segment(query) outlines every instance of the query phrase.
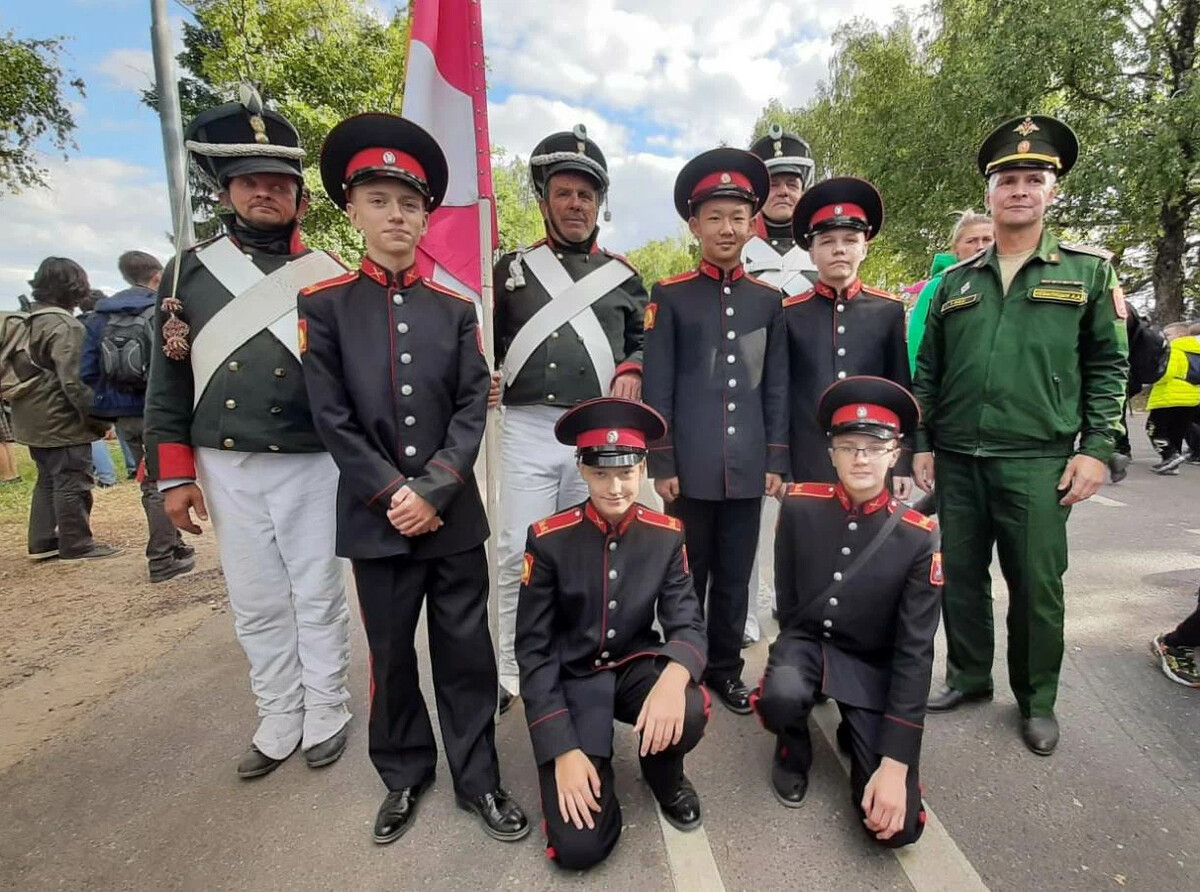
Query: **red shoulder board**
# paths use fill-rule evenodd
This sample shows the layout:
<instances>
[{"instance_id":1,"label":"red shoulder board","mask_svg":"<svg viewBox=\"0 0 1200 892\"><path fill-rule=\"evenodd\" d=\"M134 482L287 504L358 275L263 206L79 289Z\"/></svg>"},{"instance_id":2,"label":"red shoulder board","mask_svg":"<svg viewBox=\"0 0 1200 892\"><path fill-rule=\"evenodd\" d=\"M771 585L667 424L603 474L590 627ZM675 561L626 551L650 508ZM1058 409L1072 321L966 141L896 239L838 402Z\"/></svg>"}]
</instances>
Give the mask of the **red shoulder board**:
<instances>
[{"instance_id":1,"label":"red shoulder board","mask_svg":"<svg viewBox=\"0 0 1200 892\"><path fill-rule=\"evenodd\" d=\"M783 297L782 306L785 308L805 302L812 298L816 292L812 289L796 295Z\"/></svg>"},{"instance_id":2,"label":"red shoulder board","mask_svg":"<svg viewBox=\"0 0 1200 892\"><path fill-rule=\"evenodd\" d=\"M879 297L902 303L905 301L901 297L884 290L871 287L863 284L862 291L873 296Z\"/></svg>"},{"instance_id":3,"label":"red shoulder board","mask_svg":"<svg viewBox=\"0 0 1200 892\"><path fill-rule=\"evenodd\" d=\"M422 277L421 282L432 290L447 296L453 297L474 305L473 299L467 296L458 293L437 283L426 277Z\"/></svg>"},{"instance_id":4,"label":"red shoulder board","mask_svg":"<svg viewBox=\"0 0 1200 892\"><path fill-rule=\"evenodd\" d=\"M746 279L757 284L767 288L777 293L782 292L780 288L747 272L743 274Z\"/></svg>"},{"instance_id":5,"label":"red shoulder board","mask_svg":"<svg viewBox=\"0 0 1200 892\"><path fill-rule=\"evenodd\" d=\"M906 509L902 517L903 521L926 531L932 532L937 530L937 522L935 518L929 517L913 509Z\"/></svg>"},{"instance_id":6,"label":"red shoulder board","mask_svg":"<svg viewBox=\"0 0 1200 892\"><path fill-rule=\"evenodd\" d=\"M699 271L694 269L676 275L667 277L659 280L657 285L669 285L689 280L699 276Z\"/></svg>"},{"instance_id":7,"label":"red shoulder board","mask_svg":"<svg viewBox=\"0 0 1200 892\"><path fill-rule=\"evenodd\" d=\"M535 538L540 538L547 534L572 527L583 521L583 513L582 509L574 508L538 521L533 526Z\"/></svg>"},{"instance_id":8,"label":"red shoulder board","mask_svg":"<svg viewBox=\"0 0 1200 892\"><path fill-rule=\"evenodd\" d=\"M354 281L358 278L358 270L353 271L349 271L336 277L313 284L304 288L300 292L302 296L308 296L338 285L347 284Z\"/></svg>"},{"instance_id":9,"label":"red shoulder board","mask_svg":"<svg viewBox=\"0 0 1200 892\"><path fill-rule=\"evenodd\" d=\"M789 484L787 488L787 496L794 497L833 498L837 487L833 484L805 482Z\"/></svg>"},{"instance_id":10,"label":"red shoulder board","mask_svg":"<svg viewBox=\"0 0 1200 892\"><path fill-rule=\"evenodd\" d=\"M668 529L677 532L681 532L683 528L682 521L677 518L648 509L640 506L637 510L638 519L647 524L656 527Z\"/></svg>"}]
</instances>

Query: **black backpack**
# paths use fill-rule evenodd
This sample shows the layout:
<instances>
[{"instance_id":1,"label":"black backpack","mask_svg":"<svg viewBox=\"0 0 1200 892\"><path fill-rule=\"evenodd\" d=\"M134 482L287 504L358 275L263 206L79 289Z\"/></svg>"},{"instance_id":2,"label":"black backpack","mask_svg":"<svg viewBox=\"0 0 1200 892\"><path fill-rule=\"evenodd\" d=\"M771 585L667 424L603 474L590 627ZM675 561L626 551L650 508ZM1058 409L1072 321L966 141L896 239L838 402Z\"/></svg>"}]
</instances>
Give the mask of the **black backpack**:
<instances>
[{"instance_id":1,"label":"black backpack","mask_svg":"<svg viewBox=\"0 0 1200 892\"><path fill-rule=\"evenodd\" d=\"M144 391L147 385L153 338L153 328L154 307L150 306L138 313L109 313L102 334L99 347L101 369L105 383L117 389Z\"/></svg>"}]
</instances>

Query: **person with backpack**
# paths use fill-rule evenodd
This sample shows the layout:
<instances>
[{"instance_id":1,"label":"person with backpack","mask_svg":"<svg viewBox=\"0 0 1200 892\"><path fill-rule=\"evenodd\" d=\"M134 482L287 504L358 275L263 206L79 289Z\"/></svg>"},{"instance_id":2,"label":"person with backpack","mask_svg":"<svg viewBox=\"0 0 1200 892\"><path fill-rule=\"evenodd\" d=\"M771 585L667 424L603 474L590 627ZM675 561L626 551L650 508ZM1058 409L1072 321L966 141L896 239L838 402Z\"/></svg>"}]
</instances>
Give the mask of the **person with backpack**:
<instances>
[{"instance_id":1,"label":"person with backpack","mask_svg":"<svg viewBox=\"0 0 1200 892\"><path fill-rule=\"evenodd\" d=\"M27 445L39 471L31 502L28 537L29 557L36 561L58 557L65 561L100 559L121 554L121 549L94 541L90 524L93 482L92 444L108 427L90 416L93 393L80 377L80 365L86 330L72 312L88 293L88 276L78 264L66 258L50 257L43 261L31 281L34 301L30 312L7 316L0 332L0 398L11 402L15 440Z\"/></svg>"},{"instance_id":2,"label":"person with backpack","mask_svg":"<svg viewBox=\"0 0 1200 892\"><path fill-rule=\"evenodd\" d=\"M157 290L162 274L162 265L154 256L140 251L127 251L118 258L118 267L129 288L96 302L93 312L83 320L87 333L81 364L81 377L94 391L93 416L112 421L120 438L133 452L132 468L141 464L144 453L143 416L150 358L153 347L153 324ZM141 498L149 529L146 553L151 583L161 583L194 569L194 549L184 543L181 534L166 514L164 496L154 481L142 480Z\"/></svg>"}]
</instances>

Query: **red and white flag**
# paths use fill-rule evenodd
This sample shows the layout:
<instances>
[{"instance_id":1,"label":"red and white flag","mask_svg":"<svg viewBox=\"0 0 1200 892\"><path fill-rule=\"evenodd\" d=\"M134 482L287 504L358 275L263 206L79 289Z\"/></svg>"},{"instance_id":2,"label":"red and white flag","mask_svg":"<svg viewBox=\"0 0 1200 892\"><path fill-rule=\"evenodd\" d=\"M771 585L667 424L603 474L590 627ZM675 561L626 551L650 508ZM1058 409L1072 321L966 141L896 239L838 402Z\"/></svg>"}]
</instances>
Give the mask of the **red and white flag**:
<instances>
[{"instance_id":1,"label":"red and white flag","mask_svg":"<svg viewBox=\"0 0 1200 892\"><path fill-rule=\"evenodd\" d=\"M443 205L431 216L429 229L419 245L417 257L418 271L439 283L480 300L482 289L482 256L490 260L497 236L491 171L481 5L480 0L412 0L402 115L426 129L438 142L446 156L449 169L448 189ZM480 245L479 198L492 198L489 244Z\"/></svg>"}]
</instances>

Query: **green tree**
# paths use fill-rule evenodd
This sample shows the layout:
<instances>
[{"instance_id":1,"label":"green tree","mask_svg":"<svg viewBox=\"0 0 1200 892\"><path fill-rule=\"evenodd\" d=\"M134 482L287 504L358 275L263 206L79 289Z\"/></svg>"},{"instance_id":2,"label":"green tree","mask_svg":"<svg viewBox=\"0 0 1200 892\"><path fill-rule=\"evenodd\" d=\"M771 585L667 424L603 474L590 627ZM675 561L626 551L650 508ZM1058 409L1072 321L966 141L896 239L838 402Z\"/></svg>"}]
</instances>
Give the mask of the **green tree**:
<instances>
[{"instance_id":1,"label":"green tree","mask_svg":"<svg viewBox=\"0 0 1200 892\"><path fill-rule=\"evenodd\" d=\"M46 170L37 162L36 145L44 136L65 158L69 149L77 148L72 136L76 126L67 96L68 89L84 97L85 83L77 77L68 79L59 62L64 39L18 39L10 31L0 36L0 140L0 192L16 192L28 187L45 185Z\"/></svg>"},{"instance_id":2,"label":"green tree","mask_svg":"<svg viewBox=\"0 0 1200 892\"><path fill-rule=\"evenodd\" d=\"M495 195L499 235L498 252L504 253L531 245L544 237L544 222L529 178L527 165L517 156L509 156L503 148L492 148L492 161L493 190Z\"/></svg>"},{"instance_id":3,"label":"green tree","mask_svg":"<svg viewBox=\"0 0 1200 892\"><path fill-rule=\"evenodd\" d=\"M659 280L691 269L699 262L699 247L686 228L681 228L680 232L673 236L650 241L629 252L628 259L638 269L647 291Z\"/></svg>"}]
</instances>

